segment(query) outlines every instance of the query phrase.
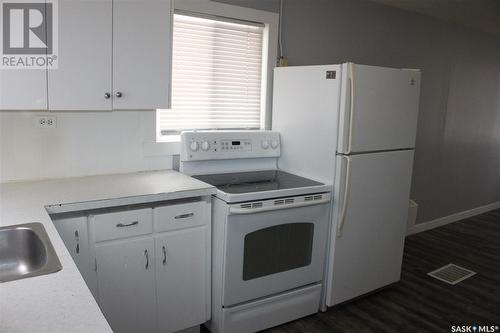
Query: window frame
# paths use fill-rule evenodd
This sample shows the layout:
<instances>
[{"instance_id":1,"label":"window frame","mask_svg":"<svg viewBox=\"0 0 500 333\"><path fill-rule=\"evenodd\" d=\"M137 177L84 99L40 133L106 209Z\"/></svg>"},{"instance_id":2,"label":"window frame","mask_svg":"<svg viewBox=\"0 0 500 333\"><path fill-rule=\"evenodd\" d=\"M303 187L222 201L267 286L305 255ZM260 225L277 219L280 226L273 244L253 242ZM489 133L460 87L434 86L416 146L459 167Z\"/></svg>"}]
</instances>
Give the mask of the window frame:
<instances>
[{"instance_id":1,"label":"window frame","mask_svg":"<svg viewBox=\"0 0 500 333\"><path fill-rule=\"evenodd\" d=\"M205 15L210 17L240 21L254 22L264 24L262 63L261 104L261 129L271 129L273 73L276 63L278 48L278 40L279 14L272 12L265 11L222 3L210 0L174 0L173 13L187 15L191 12L194 16ZM162 135L159 126L159 111L156 111L156 138L157 142L177 142L181 139L179 135ZM171 103L171 91L169 91L169 100Z\"/></svg>"}]
</instances>

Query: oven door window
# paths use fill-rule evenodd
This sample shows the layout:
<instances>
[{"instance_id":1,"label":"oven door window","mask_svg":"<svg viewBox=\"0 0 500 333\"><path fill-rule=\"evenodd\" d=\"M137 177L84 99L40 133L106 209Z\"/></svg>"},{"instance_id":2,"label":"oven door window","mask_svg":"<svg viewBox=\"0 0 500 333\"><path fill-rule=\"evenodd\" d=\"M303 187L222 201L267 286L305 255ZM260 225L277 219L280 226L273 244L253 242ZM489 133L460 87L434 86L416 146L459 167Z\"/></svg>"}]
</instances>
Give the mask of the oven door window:
<instances>
[{"instance_id":1,"label":"oven door window","mask_svg":"<svg viewBox=\"0 0 500 333\"><path fill-rule=\"evenodd\" d=\"M258 230L250 233L245 236L244 245L243 280L245 281L306 266L310 265L312 255L314 232L314 223L289 223L274 226Z\"/></svg>"}]
</instances>

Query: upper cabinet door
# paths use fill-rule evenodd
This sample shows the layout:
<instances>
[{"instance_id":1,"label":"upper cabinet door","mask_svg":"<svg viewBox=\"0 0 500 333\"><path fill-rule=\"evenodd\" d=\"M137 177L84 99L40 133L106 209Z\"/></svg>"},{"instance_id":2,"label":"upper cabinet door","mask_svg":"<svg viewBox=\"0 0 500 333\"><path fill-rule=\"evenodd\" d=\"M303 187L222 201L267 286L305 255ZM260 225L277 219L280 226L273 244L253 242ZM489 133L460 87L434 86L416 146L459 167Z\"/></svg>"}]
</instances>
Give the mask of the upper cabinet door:
<instances>
[{"instance_id":1,"label":"upper cabinet door","mask_svg":"<svg viewBox=\"0 0 500 333\"><path fill-rule=\"evenodd\" d=\"M47 73L45 60L47 55L48 40L47 33L47 17L44 3L29 3L17 4L13 1L8 2L0 1L0 24L3 24L3 35L0 39L4 46L0 47L2 59L0 66L0 110L47 110ZM31 17L41 20L38 27L24 28L27 22L26 17Z\"/></svg>"},{"instance_id":2,"label":"upper cabinet door","mask_svg":"<svg viewBox=\"0 0 500 333\"><path fill-rule=\"evenodd\" d=\"M0 109L5 110L47 110L47 87L46 70L42 69L27 70L23 69L0 69Z\"/></svg>"},{"instance_id":3,"label":"upper cabinet door","mask_svg":"<svg viewBox=\"0 0 500 333\"><path fill-rule=\"evenodd\" d=\"M112 110L112 1L113 0L61 0L58 7L59 29L58 28L59 48L58 69L48 70L48 83L49 109L54 110Z\"/></svg>"},{"instance_id":4,"label":"upper cabinet door","mask_svg":"<svg viewBox=\"0 0 500 333\"><path fill-rule=\"evenodd\" d=\"M172 0L114 0L113 11L113 109L145 109L168 108L169 102L171 51L172 19Z\"/></svg>"}]
</instances>

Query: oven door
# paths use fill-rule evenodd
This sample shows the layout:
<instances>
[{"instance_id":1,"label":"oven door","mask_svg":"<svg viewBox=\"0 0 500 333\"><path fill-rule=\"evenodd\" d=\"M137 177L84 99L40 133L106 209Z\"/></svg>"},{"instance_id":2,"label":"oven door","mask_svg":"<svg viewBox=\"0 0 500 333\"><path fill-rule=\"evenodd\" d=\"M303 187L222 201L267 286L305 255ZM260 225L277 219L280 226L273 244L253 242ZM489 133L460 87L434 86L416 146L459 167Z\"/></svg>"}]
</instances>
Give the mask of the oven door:
<instances>
[{"instance_id":1,"label":"oven door","mask_svg":"<svg viewBox=\"0 0 500 333\"><path fill-rule=\"evenodd\" d=\"M226 307L321 281L323 273L325 250L328 227L328 204L317 204L294 208L276 209L248 214L229 213L227 221L224 261L223 304Z\"/></svg>"}]
</instances>

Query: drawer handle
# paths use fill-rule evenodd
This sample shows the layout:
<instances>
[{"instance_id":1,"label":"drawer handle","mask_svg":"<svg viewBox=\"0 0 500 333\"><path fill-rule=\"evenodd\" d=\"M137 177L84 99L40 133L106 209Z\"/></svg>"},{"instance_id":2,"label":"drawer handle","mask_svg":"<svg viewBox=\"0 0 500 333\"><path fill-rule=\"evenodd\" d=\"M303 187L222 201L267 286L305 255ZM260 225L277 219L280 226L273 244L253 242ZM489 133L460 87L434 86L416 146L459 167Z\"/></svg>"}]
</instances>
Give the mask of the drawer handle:
<instances>
[{"instance_id":1,"label":"drawer handle","mask_svg":"<svg viewBox=\"0 0 500 333\"><path fill-rule=\"evenodd\" d=\"M163 265L166 265L167 261L167 255L166 246L162 246L163 258Z\"/></svg>"},{"instance_id":2,"label":"drawer handle","mask_svg":"<svg viewBox=\"0 0 500 333\"><path fill-rule=\"evenodd\" d=\"M192 211L191 213L181 214L174 217L174 219L181 219L188 218L194 216L194 214Z\"/></svg>"},{"instance_id":3,"label":"drawer handle","mask_svg":"<svg viewBox=\"0 0 500 333\"><path fill-rule=\"evenodd\" d=\"M134 221L132 222L127 224L119 223L115 226L120 228L123 227L127 227L131 226L138 225L139 222L138 221Z\"/></svg>"}]
</instances>

